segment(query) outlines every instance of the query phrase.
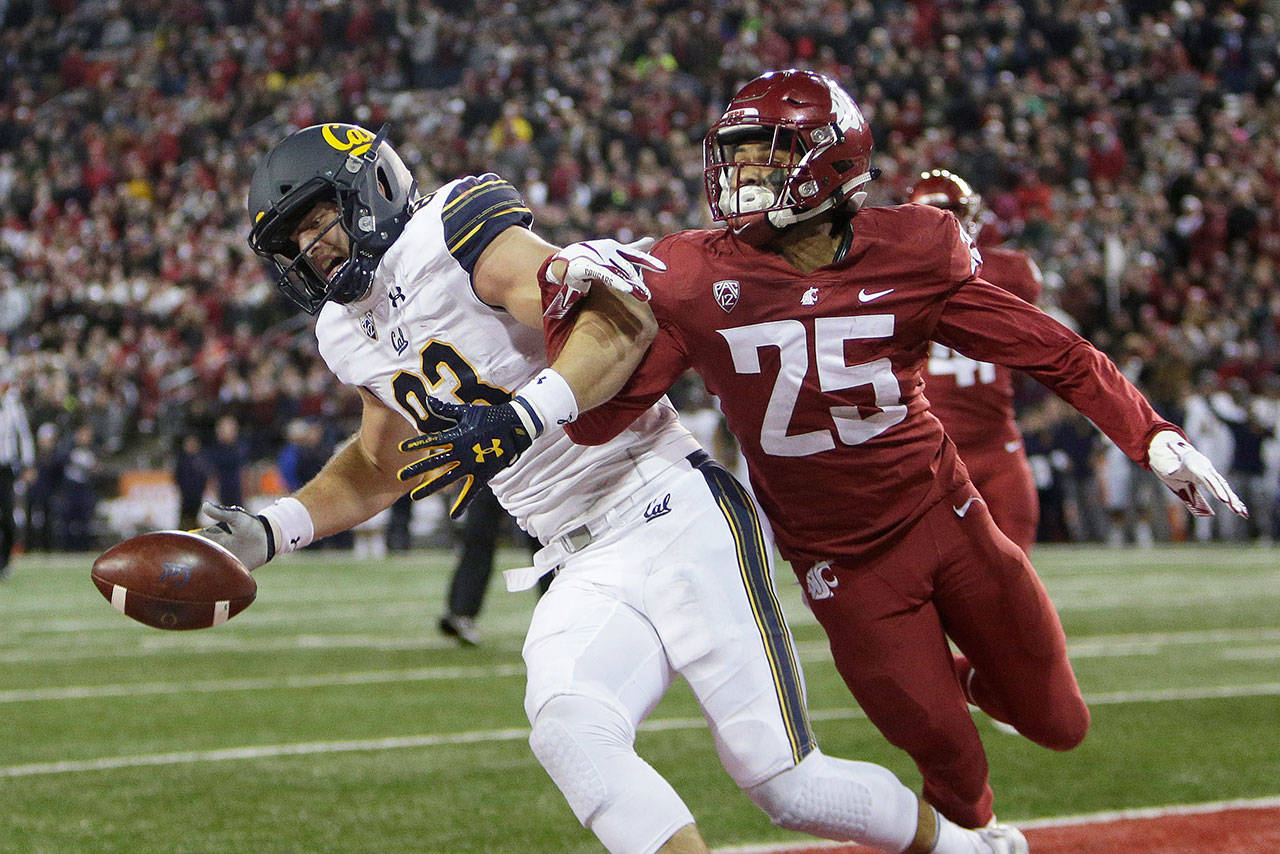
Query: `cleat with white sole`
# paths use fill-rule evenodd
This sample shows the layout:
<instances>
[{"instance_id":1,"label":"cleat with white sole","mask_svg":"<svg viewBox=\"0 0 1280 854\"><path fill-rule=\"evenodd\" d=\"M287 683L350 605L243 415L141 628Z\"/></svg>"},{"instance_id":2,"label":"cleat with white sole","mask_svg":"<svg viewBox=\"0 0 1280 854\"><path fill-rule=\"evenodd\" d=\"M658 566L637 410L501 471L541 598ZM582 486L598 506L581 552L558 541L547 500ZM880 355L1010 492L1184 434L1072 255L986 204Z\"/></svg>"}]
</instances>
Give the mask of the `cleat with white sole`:
<instances>
[{"instance_id":1,"label":"cleat with white sole","mask_svg":"<svg viewBox=\"0 0 1280 854\"><path fill-rule=\"evenodd\" d=\"M993 824L977 830L978 835L990 848L991 854L1029 854L1029 846L1023 834L1017 828L1010 825Z\"/></svg>"}]
</instances>

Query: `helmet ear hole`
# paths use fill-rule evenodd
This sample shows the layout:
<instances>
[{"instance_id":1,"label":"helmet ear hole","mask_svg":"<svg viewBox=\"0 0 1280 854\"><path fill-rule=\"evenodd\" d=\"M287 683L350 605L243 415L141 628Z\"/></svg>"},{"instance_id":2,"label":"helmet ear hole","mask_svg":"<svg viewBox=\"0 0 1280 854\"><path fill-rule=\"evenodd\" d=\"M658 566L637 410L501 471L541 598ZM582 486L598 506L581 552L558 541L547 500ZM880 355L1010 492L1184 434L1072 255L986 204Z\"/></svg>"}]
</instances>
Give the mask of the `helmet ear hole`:
<instances>
[{"instance_id":1,"label":"helmet ear hole","mask_svg":"<svg viewBox=\"0 0 1280 854\"><path fill-rule=\"evenodd\" d=\"M376 172L376 182L379 193L387 200L391 200L392 196L389 179L384 169L379 165Z\"/></svg>"}]
</instances>

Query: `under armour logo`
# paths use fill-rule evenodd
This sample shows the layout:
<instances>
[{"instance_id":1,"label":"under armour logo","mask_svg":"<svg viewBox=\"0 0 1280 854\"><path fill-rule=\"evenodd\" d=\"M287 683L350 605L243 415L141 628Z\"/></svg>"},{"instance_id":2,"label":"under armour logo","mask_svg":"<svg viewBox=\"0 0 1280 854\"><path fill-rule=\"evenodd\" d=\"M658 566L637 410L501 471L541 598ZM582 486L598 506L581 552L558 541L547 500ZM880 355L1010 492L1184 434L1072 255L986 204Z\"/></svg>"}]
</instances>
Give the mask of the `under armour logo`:
<instances>
[{"instance_id":1,"label":"under armour logo","mask_svg":"<svg viewBox=\"0 0 1280 854\"><path fill-rule=\"evenodd\" d=\"M656 499L650 502L646 508L643 515L646 522L667 514L671 512L669 505L671 497L670 492L661 499Z\"/></svg>"},{"instance_id":2,"label":"under armour logo","mask_svg":"<svg viewBox=\"0 0 1280 854\"><path fill-rule=\"evenodd\" d=\"M399 303L407 299L404 294L402 288L399 286L394 286L388 293L389 299L393 307L399 307Z\"/></svg>"},{"instance_id":3,"label":"under armour logo","mask_svg":"<svg viewBox=\"0 0 1280 854\"><path fill-rule=\"evenodd\" d=\"M800 303L803 306L809 306L816 305L818 301L819 291L818 287L810 287L802 296Z\"/></svg>"},{"instance_id":4,"label":"under armour logo","mask_svg":"<svg viewBox=\"0 0 1280 854\"><path fill-rule=\"evenodd\" d=\"M816 600L834 597L834 588L838 587L838 579L828 561L822 561L812 566L807 572L805 577L807 590L810 600Z\"/></svg>"},{"instance_id":5,"label":"under armour logo","mask_svg":"<svg viewBox=\"0 0 1280 854\"><path fill-rule=\"evenodd\" d=\"M501 457L504 452L500 440L495 438L491 442L490 447L486 448L482 447L479 443L475 444L472 449L475 455L475 459L477 463L483 463L488 454L492 454L496 457Z\"/></svg>"}]
</instances>

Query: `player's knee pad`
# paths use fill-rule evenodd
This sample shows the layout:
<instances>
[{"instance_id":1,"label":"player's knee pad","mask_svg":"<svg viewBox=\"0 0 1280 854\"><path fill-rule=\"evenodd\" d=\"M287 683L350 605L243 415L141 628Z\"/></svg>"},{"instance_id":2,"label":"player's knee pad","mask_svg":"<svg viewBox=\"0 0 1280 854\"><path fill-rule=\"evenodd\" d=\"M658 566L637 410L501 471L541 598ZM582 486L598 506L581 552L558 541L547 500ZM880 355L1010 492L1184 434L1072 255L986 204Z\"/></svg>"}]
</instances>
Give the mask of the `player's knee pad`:
<instances>
[{"instance_id":1,"label":"player's knee pad","mask_svg":"<svg viewBox=\"0 0 1280 854\"><path fill-rule=\"evenodd\" d=\"M533 722L529 743L536 757L559 788L578 820L598 837L611 853L653 850L681 827L694 821L690 812L667 782L634 752L634 730L625 713L601 699L572 694L555 696L539 709Z\"/></svg>"},{"instance_id":2,"label":"player's knee pad","mask_svg":"<svg viewBox=\"0 0 1280 854\"><path fill-rule=\"evenodd\" d=\"M768 814L773 824L786 829L833 840L853 841L887 850L900 851L912 842L918 818L918 799L890 771L876 764L837 759L815 751L795 766L746 791L752 801Z\"/></svg>"},{"instance_id":3,"label":"player's knee pad","mask_svg":"<svg viewBox=\"0 0 1280 854\"><path fill-rule=\"evenodd\" d=\"M579 695L561 695L553 698L543 705L533 722L529 742L535 756L560 789L580 822L585 825L608 797L608 784L601 774L600 754L630 748L633 737L624 718L605 703Z\"/></svg>"}]
</instances>

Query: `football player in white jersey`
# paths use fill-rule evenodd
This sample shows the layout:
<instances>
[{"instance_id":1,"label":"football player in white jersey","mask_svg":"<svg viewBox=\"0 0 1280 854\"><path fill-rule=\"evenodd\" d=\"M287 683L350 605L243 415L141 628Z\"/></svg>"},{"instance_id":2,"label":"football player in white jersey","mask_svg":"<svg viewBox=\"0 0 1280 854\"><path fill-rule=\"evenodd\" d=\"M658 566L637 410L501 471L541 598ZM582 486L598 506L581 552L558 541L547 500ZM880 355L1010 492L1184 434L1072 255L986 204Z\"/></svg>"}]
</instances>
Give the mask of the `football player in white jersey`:
<instances>
[{"instance_id":1,"label":"football player in white jersey","mask_svg":"<svg viewBox=\"0 0 1280 854\"><path fill-rule=\"evenodd\" d=\"M705 713L724 767L778 826L891 851L1004 854L980 836L946 821L881 766L826 757L817 747L806 716L801 669L772 585L773 540L750 497L728 472L707 457L664 399L621 436L595 448L575 445L560 426L599 401L576 400L564 376L546 365L541 316L580 301L584 319L610 334L577 336L578 346L598 348L590 370L629 374L639 357L599 345L619 335L644 342L656 335L639 267L661 265L634 246L598 239L558 250L530 231L532 215L516 189L494 174L460 178L423 197L406 167L383 137L353 125L329 124L301 129L278 144L256 170L249 195L252 249L277 263L284 292L317 319L319 350L336 377L358 388L364 404L361 428L312 481L257 514L206 504L217 524L202 531L255 569L275 556L350 527L388 506L416 482L420 495L459 479L455 515L469 500L477 478L435 458L416 459L424 435L455 422L484 439L458 451L489 482L504 506L543 544L530 571L514 573L508 587L521 590L551 570L555 579L535 609L524 647L531 747L578 817L611 852L706 852L686 804L634 750L636 730L678 674L687 680ZM544 307L539 277L561 289Z\"/></svg>"}]
</instances>

